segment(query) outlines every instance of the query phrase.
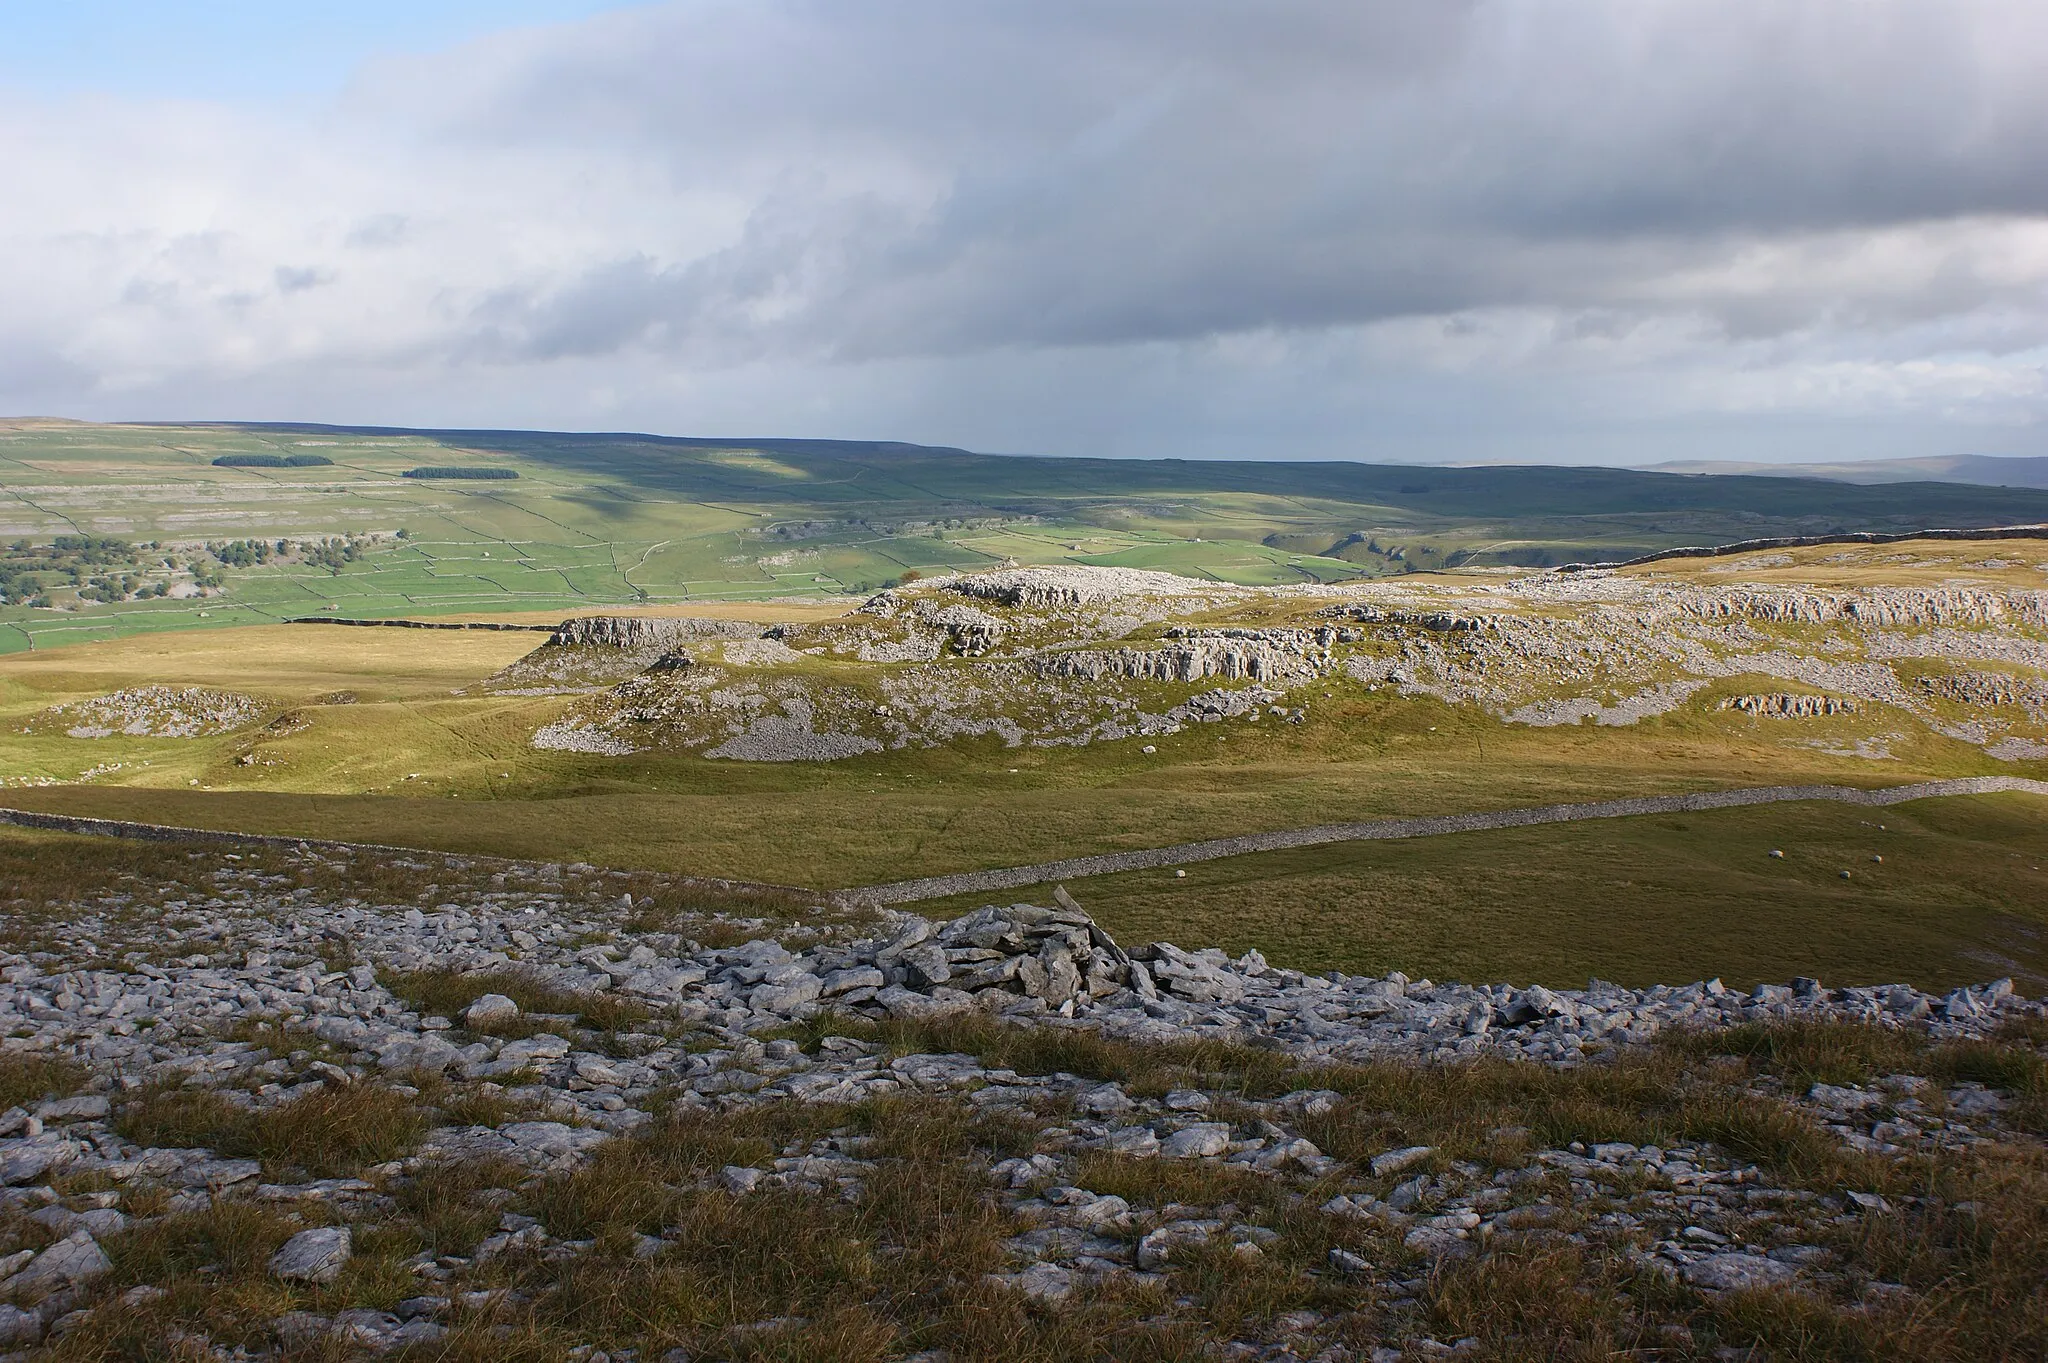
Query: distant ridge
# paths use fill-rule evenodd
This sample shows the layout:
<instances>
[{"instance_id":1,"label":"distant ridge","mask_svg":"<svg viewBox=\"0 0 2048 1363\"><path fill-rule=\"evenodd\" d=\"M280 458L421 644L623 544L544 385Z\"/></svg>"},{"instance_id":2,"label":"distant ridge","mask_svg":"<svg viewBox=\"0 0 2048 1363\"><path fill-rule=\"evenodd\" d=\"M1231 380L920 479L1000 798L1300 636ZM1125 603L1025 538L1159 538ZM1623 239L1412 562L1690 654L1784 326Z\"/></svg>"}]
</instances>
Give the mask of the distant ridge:
<instances>
[{"instance_id":1,"label":"distant ridge","mask_svg":"<svg viewBox=\"0 0 2048 1363\"><path fill-rule=\"evenodd\" d=\"M1882 544L1924 539L1935 540L2048 539L2048 523L1971 529L1934 528L1895 533L1853 532L1827 535L1759 538L1715 546L1689 546L1663 550L1620 561L1564 564L1554 571L1564 573L1637 566L1670 559L1722 557L1763 550L1847 543Z\"/></svg>"},{"instance_id":2,"label":"distant ridge","mask_svg":"<svg viewBox=\"0 0 2048 1363\"><path fill-rule=\"evenodd\" d=\"M1735 461L1679 461L1640 466L1644 471L1692 475L1810 478L1866 485L1921 481L1937 481L1985 486L2048 489L2048 457L1960 455L1827 463L1784 464Z\"/></svg>"}]
</instances>

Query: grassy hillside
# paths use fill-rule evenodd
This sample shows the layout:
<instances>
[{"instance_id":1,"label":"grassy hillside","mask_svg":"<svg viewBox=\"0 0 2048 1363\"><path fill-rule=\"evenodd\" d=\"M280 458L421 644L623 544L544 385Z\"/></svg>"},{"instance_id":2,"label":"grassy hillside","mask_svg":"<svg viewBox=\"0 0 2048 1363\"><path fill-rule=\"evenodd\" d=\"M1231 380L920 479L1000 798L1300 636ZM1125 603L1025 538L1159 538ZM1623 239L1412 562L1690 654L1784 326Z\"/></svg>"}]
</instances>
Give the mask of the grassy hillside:
<instances>
[{"instance_id":1,"label":"grassy hillside","mask_svg":"<svg viewBox=\"0 0 2048 1363\"><path fill-rule=\"evenodd\" d=\"M43 570L43 607L25 590L0 607L0 652L179 626L249 624L321 612L369 615L511 610L560 613L581 607L863 593L901 577L1018 562L1152 567L1247 584L1328 582L1470 563L1538 565L1770 534L2048 520L2048 492L1930 483L1861 487L1804 479L1681 476L1625 470L1517 467L1448 469L1334 463L1131 461L1014 457L887 443L237 425L148 426L14 420L0 426L0 540L46 546L60 536L101 536L155 548ZM215 460L249 455L331 460L302 467L219 466ZM498 480L405 477L421 468L517 473ZM354 536L346 555L324 542ZM243 561L259 541L267 561Z\"/></svg>"}]
</instances>

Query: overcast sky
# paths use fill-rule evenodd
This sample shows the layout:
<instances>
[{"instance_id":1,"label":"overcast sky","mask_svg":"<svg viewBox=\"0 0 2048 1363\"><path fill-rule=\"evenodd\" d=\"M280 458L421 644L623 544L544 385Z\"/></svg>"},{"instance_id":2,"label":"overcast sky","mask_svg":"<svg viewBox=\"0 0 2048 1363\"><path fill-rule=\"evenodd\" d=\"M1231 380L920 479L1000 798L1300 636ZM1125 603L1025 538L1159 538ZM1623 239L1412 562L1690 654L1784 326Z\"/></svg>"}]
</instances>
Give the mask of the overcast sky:
<instances>
[{"instance_id":1,"label":"overcast sky","mask_svg":"<svg viewBox=\"0 0 2048 1363\"><path fill-rule=\"evenodd\" d=\"M353 0L347 4L158 0L0 1L0 413L117 418L279 419L893 439L1062 454L1631 462L2048 452L2048 6L2037 0L705 0L621 8L572 0Z\"/></svg>"}]
</instances>

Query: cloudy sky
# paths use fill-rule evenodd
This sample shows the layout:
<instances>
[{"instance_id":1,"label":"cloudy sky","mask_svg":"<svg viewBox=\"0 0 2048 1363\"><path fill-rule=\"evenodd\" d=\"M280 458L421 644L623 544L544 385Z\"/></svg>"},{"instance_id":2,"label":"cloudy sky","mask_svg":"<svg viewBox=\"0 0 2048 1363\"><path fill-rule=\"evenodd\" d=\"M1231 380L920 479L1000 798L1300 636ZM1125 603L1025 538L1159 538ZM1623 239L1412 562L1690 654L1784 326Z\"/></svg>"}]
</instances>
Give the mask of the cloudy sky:
<instances>
[{"instance_id":1,"label":"cloudy sky","mask_svg":"<svg viewBox=\"0 0 2048 1363\"><path fill-rule=\"evenodd\" d=\"M102 418L225 418L888 438L1062 454L1626 462L2048 453L2048 5L2031 0L697 0L624 7L574 0L0 0L0 412Z\"/></svg>"}]
</instances>

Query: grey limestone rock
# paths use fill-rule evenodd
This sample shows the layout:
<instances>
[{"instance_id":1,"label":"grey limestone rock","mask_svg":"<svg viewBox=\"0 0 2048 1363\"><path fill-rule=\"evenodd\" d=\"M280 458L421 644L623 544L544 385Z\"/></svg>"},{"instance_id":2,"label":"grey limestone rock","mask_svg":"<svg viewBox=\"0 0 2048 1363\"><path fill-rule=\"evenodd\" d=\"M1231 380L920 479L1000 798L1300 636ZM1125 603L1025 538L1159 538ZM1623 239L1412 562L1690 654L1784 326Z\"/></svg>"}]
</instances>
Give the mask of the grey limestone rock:
<instances>
[{"instance_id":1,"label":"grey limestone rock","mask_svg":"<svg viewBox=\"0 0 2048 1363\"><path fill-rule=\"evenodd\" d=\"M1370 1164L1374 1177L1387 1177L1404 1172L1422 1163L1435 1153L1434 1147L1422 1146L1409 1146L1389 1151L1374 1158Z\"/></svg>"},{"instance_id":2,"label":"grey limestone rock","mask_svg":"<svg viewBox=\"0 0 2048 1363\"><path fill-rule=\"evenodd\" d=\"M0 1346L13 1346L33 1344L42 1337L44 1326L40 1313L12 1305L0 1305Z\"/></svg>"},{"instance_id":3,"label":"grey limestone rock","mask_svg":"<svg viewBox=\"0 0 2048 1363\"><path fill-rule=\"evenodd\" d=\"M279 1278L323 1284L333 1282L352 1254L352 1235L346 1226L307 1229L292 1236L269 1260L269 1271Z\"/></svg>"},{"instance_id":4,"label":"grey limestone rock","mask_svg":"<svg viewBox=\"0 0 2048 1363\"><path fill-rule=\"evenodd\" d=\"M1135 1262L1141 1270L1154 1270L1164 1267L1171 1261L1176 1250L1205 1242L1224 1229L1223 1221L1210 1219L1187 1219L1164 1224L1149 1232L1140 1240L1135 1253Z\"/></svg>"},{"instance_id":5,"label":"grey limestone rock","mask_svg":"<svg viewBox=\"0 0 2048 1363\"><path fill-rule=\"evenodd\" d=\"M1795 1266L1758 1255L1735 1253L1712 1254L1687 1264L1681 1270L1686 1280L1695 1286L1714 1291L1736 1291L1781 1286L1795 1280L1798 1271Z\"/></svg>"},{"instance_id":6,"label":"grey limestone rock","mask_svg":"<svg viewBox=\"0 0 2048 1363\"><path fill-rule=\"evenodd\" d=\"M0 1285L0 1291L35 1300L63 1288L89 1283L104 1275L111 1267L111 1262L90 1233L80 1229L44 1249L29 1263Z\"/></svg>"},{"instance_id":7,"label":"grey limestone rock","mask_svg":"<svg viewBox=\"0 0 2048 1363\"><path fill-rule=\"evenodd\" d=\"M1219 1156L1227 1152L1232 1137L1228 1123L1213 1123L1197 1123L1183 1128L1164 1139L1160 1147L1160 1153L1167 1157L1187 1159Z\"/></svg>"},{"instance_id":8,"label":"grey limestone rock","mask_svg":"<svg viewBox=\"0 0 2048 1363\"><path fill-rule=\"evenodd\" d=\"M772 983L765 982L755 987L748 996L748 1006L757 1013L788 1014L819 999L825 986L818 976L805 972L797 972L784 981Z\"/></svg>"},{"instance_id":9,"label":"grey limestone rock","mask_svg":"<svg viewBox=\"0 0 2048 1363\"><path fill-rule=\"evenodd\" d=\"M464 1013L465 1024L474 1029L487 1029L512 1022L520 1016L519 1004L507 996L496 993L486 993L471 1003Z\"/></svg>"},{"instance_id":10,"label":"grey limestone rock","mask_svg":"<svg viewBox=\"0 0 2048 1363\"><path fill-rule=\"evenodd\" d=\"M886 982L883 972L874 966L857 966L831 971L822 977L822 995L829 996L842 995L858 989L880 990Z\"/></svg>"}]
</instances>

